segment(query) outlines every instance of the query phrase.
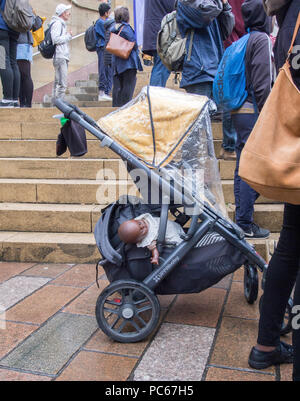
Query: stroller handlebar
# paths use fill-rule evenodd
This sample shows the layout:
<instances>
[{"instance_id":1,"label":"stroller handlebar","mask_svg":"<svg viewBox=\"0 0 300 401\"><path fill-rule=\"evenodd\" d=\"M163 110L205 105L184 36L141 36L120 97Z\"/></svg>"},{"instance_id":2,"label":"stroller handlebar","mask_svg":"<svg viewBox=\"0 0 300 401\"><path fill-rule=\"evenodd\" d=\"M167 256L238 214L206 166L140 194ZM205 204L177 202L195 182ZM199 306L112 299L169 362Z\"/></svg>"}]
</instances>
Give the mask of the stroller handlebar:
<instances>
[{"instance_id":1,"label":"stroller handlebar","mask_svg":"<svg viewBox=\"0 0 300 401\"><path fill-rule=\"evenodd\" d=\"M89 116L83 112L75 105L73 105L61 99L56 99L55 101L55 105L59 110L63 112L64 116L69 119L73 120L77 122L80 122L81 117L82 118L88 123L94 127L98 128L98 126L96 122Z\"/></svg>"}]
</instances>

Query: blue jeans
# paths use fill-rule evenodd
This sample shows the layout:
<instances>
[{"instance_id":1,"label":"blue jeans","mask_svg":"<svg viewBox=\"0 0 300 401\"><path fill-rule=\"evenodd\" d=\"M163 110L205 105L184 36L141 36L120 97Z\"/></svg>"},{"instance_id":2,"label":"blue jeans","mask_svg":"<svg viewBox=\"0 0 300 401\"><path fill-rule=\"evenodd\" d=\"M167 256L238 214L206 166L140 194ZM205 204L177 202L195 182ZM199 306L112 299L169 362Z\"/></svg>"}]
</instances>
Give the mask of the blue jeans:
<instances>
[{"instance_id":1,"label":"blue jeans","mask_svg":"<svg viewBox=\"0 0 300 401\"><path fill-rule=\"evenodd\" d=\"M227 151L233 152L235 149L236 140L237 136L236 131L233 124L230 112L223 112L223 140L222 147ZM206 96L213 100L212 82L204 82L202 83L196 84L185 87L185 90L189 93L201 95Z\"/></svg>"},{"instance_id":2,"label":"blue jeans","mask_svg":"<svg viewBox=\"0 0 300 401\"><path fill-rule=\"evenodd\" d=\"M232 120L231 113L229 112L223 112L223 141L222 146L226 151L233 152L235 149L235 147L237 139L237 134Z\"/></svg>"},{"instance_id":3,"label":"blue jeans","mask_svg":"<svg viewBox=\"0 0 300 401\"><path fill-rule=\"evenodd\" d=\"M112 72L110 69L110 74L109 76L109 71L105 65L104 62L104 49L99 49L98 47L97 51L98 61L98 67L99 83L98 88L99 86L99 91L103 91L105 94L109 94L111 90L112 86Z\"/></svg>"},{"instance_id":4,"label":"blue jeans","mask_svg":"<svg viewBox=\"0 0 300 401\"><path fill-rule=\"evenodd\" d=\"M254 203L260 195L244 181L240 177L238 174L239 165L241 153L252 130L255 124L257 118L255 114L234 114L232 117L233 123L237 133L236 153L237 157L236 162L236 167L234 177L234 190L236 210L235 214L236 224L246 231L251 230L251 224L253 223Z\"/></svg>"},{"instance_id":5,"label":"blue jeans","mask_svg":"<svg viewBox=\"0 0 300 401\"><path fill-rule=\"evenodd\" d=\"M154 56L154 63L151 74L150 81L150 85L153 86L165 87L167 82L170 75L170 71L164 66L158 54L155 51Z\"/></svg>"}]
</instances>

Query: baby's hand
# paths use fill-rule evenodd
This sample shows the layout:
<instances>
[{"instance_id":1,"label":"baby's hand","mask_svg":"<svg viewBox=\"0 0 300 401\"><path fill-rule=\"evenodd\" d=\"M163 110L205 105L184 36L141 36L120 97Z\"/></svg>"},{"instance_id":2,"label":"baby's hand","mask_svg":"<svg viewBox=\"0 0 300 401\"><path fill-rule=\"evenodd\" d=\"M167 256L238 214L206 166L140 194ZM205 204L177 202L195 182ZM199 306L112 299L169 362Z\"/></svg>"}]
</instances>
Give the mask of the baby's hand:
<instances>
[{"instance_id":1,"label":"baby's hand","mask_svg":"<svg viewBox=\"0 0 300 401\"><path fill-rule=\"evenodd\" d=\"M152 257L150 261L151 261L152 264L158 265L159 263L159 257Z\"/></svg>"}]
</instances>

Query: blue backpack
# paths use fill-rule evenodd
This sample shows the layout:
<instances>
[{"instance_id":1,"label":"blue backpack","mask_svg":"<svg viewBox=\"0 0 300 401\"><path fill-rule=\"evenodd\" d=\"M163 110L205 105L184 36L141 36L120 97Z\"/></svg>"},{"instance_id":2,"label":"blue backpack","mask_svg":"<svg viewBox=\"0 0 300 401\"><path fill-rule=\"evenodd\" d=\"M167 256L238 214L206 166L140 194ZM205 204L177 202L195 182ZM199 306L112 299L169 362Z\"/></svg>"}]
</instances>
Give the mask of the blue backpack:
<instances>
[{"instance_id":1,"label":"blue backpack","mask_svg":"<svg viewBox=\"0 0 300 401\"><path fill-rule=\"evenodd\" d=\"M213 84L213 92L214 100L219 108L225 110L235 110L241 107L247 98L248 94L246 87L245 60L245 56L250 33L248 33L235 42L225 50L224 54L218 68Z\"/></svg>"}]
</instances>

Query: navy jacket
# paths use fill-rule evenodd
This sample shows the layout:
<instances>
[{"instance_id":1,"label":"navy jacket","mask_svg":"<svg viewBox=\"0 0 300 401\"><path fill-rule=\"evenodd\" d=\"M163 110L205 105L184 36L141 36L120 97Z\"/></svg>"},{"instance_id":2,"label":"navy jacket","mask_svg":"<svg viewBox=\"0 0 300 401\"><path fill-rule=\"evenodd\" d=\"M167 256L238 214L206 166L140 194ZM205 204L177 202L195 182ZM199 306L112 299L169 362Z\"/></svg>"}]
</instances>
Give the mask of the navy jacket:
<instances>
[{"instance_id":1,"label":"navy jacket","mask_svg":"<svg viewBox=\"0 0 300 401\"><path fill-rule=\"evenodd\" d=\"M117 75L121 74L127 70L134 69L142 71L143 69L139 57L139 51L136 43L128 59L126 60L120 58L113 55L113 75ZM123 22L122 24L117 24L111 32L118 34L122 27L124 27L121 32L120 36L132 42L136 42L136 36L134 31L131 26L127 23Z\"/></svg>"},{"instance_id":2,"label":"navy jacket","mask_svg":"<svg viewBox=\"0 0 300 401\"><path fill-rule=\"evenodd\" d=\"M143 43L143 51L144 53L152 55L155 50L156 52L157 40L157 34L161 27L161 22L164 16L174 10L175 0L145 0L144 22Z\"/></svg>"},{"instance_id":3,"label":"navy jacket","mask_svg":"<svg viewBox=\"0 0 300 401\"><path fill-rule=\"evenodd\" d=\"M276 16L279 26L279 30L274 48L275 63L277 71L283 66L285 62L287 57L287 53L290 47L292 38L296 23L298 15L300 11L300 0L292 0L290 4L279 11ZM291 59L291 70L294 81L297 87L300 89L300 65L299 52L292 54ZM300 30L299 30L294 46L300 46Z\"/></svg>"},{"instance_id":4,"label":"navy jacket","mask_svg":"<svg viewBox=\"0 0 300 401\"><path fill-rule=\"evenodd\" d=\"M271 58L272 52L272 44L269 36L271 32L272 22L271 18L267 16L263 7L261 0L245 0L242 6L242 14L246 30L251 33L250 37L248 41L245 59L246 75L246 88L249 94L248 101L253 104L253 96L252 92L254 92L255 99L259 112L263 107L265 102L271 91L273 79L272 72L272 62Z\"/></svg>"},{"instance_id":5,"label":"navy jacket","mask_svg":"<svg viewBox=\"0 0 300 401\"><path fill-rule=\"evenodd\" d=\"M215 76L224 51L223 41L228 38L232 31L235 23L234 17L231 11L231 7L228 3L223 6L223 10L220 15L207 25L203 19L203 16L200 8L194 8L179 2L177 10L177 19L178 27L182 36L187 36L187 50L189 49L191 30L194 29L194 36L191 55L191 59L188 61L188 55L186 55L183 68L181 83L180 87L184 87L204 82L213 82Z\"/></svg>"},{"instance_id":6,"label":"navy jacket","mask_svg":"<svg viewBox=\"0 0 300 401\"><path fill-rule=\"evenodd\" d=\"M96 46L97 48L98 49L103 49L105 46L105 25L104 27L105 21L100 18L96 21L96 22L94 30L95 30L95 34L97 42Z\"/></svg>"}]
</instances>

